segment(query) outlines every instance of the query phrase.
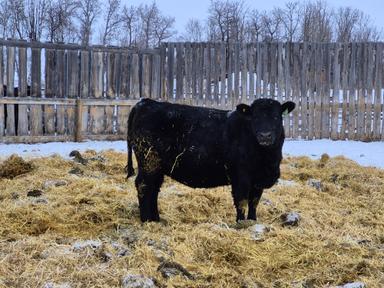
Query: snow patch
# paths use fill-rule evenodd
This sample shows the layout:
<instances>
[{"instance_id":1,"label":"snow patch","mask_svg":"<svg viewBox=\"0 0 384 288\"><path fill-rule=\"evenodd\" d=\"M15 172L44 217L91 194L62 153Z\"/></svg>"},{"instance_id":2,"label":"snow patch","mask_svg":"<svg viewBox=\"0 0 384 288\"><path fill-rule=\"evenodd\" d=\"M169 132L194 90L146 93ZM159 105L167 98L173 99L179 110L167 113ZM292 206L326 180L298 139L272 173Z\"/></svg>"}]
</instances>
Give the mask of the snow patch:
<instances>
[{"instance_id":1,"label":"snow patch","mask_svg":"<svg viewBox=\"0 0 384 288\"><path fill-rule=\"evenodd\" d=\"M313 159L318 159L325 153L332 157L341 155L355 161L363 166L372 166L384 169L384 141L374 142L346 141L336 141L324 139L320 140L293 140L287 139L284 144L283 151L284 155L297 156L307 156ZM70 159L69 155L71 151L76 150L80 152L88 150L94 150L97 152L112 149L118 152L127 152L127 145L126 141L87 141L82 143L70 142L56 142L40 144L0 144L0 159L4 159L13 154L17 154L22 157L27 158L43 157L47 156L58 155L66 159Z\"/></svg>"}]
</instances>

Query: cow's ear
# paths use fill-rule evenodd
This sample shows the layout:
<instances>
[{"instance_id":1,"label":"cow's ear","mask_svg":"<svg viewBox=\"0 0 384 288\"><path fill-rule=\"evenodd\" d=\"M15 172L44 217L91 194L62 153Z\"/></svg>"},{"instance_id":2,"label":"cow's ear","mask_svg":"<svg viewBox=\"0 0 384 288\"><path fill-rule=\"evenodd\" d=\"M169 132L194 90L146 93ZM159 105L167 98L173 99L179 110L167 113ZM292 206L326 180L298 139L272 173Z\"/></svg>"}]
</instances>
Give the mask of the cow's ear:
<instances>
[{"instance_id":1,"label":"cow's ear","mask_svg":"<svg viewBox=\"0 0 384 288\"><path fill-rule=\"evenodd\" d=\"M295 103L291 101L288 101L282 104L282 115L284 116L288 114L292 111L293 111L295 107Z\"/></svg>"},{"instance_id":2,"label":"cow's ear","mask_svg":"<svg viewBox=\"0 0 384 288\"><path fill-rule=\"evenodd\" d=\"M251 107L245 104L240 104L236 106L236 111L240 113L242 115L247 116L251 115Z\"/></svg>"}]
</instances>

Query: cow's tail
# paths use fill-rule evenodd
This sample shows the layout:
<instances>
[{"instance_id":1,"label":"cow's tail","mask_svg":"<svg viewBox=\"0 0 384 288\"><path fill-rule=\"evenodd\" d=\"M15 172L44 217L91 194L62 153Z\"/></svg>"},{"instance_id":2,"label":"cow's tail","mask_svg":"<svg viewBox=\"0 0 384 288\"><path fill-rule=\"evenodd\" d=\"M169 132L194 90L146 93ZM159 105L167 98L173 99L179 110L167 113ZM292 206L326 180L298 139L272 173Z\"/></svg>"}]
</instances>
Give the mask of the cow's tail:
<instances>
[{"instance_id":1,"label":"cow's tail","mask_svg":"<svg viewBox=\"0 0 384 288\"><path fill-rule=\"evenodd\" d=\"M128 158L126 169L127 173L127 178L128 178L134 175L135 173L133 166L132 157L132 144L130 144L131 141L132 125L133 120L135 111L135 107L133 107L129 115L128 122L127 144Z\"/></svg>"}]
</instances>

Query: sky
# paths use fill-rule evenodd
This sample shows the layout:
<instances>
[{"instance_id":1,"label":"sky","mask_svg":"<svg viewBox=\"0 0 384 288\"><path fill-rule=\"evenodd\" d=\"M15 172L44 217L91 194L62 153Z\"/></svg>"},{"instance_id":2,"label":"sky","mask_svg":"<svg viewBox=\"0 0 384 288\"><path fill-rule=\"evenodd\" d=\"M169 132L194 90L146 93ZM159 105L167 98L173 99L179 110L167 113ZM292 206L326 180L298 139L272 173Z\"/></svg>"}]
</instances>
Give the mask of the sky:
<instances>
[{"instance_id":1,"label":"sky","mask_svg":"<svg viewBox=\"0 0 384 288\"><path fill-rule=\"evenodd\" d=\"M189 18L206 19L208 9L210 2L209 0L154 0L164 15L175 17L175 28L181 34L184 30L185 25ZM328 4L332 7L348 6L360 9L371 17L376 26L384 31L384 19L383 15L384 9L384 0L327 0ZM270 10L276 7L282 7L288 1L282 0L243 0L249 9L257 8L259 10ZM153 0L122 0L122 4L138 6L140 4L149 4L153 2Z\"/></svg>"}]
</instances>

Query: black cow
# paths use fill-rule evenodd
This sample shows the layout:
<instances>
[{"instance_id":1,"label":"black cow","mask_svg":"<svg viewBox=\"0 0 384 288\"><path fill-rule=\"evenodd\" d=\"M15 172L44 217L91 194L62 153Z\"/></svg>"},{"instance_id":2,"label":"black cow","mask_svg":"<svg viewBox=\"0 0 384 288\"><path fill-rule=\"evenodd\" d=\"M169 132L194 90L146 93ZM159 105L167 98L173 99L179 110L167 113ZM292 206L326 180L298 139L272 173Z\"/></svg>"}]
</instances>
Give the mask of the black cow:
<instances>
[{"instance_id":1,"label":"black cow","mask_svg":"<svg viewBox=\"0 0 384 288\"><path fill-rule=\"evenodd\" d=\"M271 99L257 99L249 106L245 104L239 104L234 112L214 109L167 103L158 102L148 99L143 99L134 106L129 116L127 141L128 145L128 178L134 174L132 163L132 149L134 150L138 165L138 174L135 181L139 201L141 221L159 221L157 202L158 194L165 175L193 188L208 188L232 184L232 193L237 214L237 221L245 219L246 209L248 205L248 219L256 220L256 209L264 188L272 187L280 175L280 163L282 159L282 146L285 138L282 123L282 116L294 110L295 104L289 101L283 104Z\"/></svg>"}]
</instances>

